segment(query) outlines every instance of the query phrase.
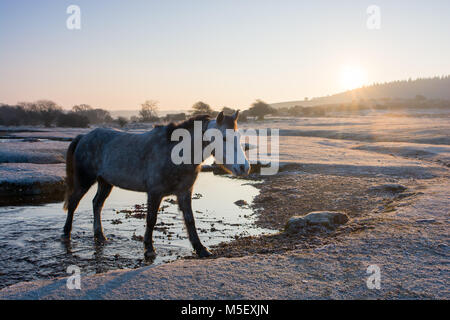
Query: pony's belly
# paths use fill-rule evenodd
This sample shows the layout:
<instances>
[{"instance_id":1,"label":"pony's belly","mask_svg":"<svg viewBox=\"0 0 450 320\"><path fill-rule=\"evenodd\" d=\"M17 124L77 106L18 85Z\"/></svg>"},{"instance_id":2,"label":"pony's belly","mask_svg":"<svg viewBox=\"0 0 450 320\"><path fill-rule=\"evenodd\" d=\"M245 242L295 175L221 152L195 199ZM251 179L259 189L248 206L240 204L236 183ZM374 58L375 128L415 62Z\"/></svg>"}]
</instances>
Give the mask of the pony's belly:
<instances>
[{"instance_id":1,"label":"pony's belly","mask_svg":"<svg viewBox=\"0 0 450 320\"><path fill-rule=\"evenodd\" d=\"M114 186L124 189L133 191L146 192L147 190L146 186L142 179L142 177L132 176L127 176L123 175L121 176L115 175L107 176L109 175L104 176L102 175L105 181L106 181Z\"/></svg>"},{"instance_id":2,"label":"pony's belly","mask_svg":"<svg viewBox=\"0 0 450 320\"><path fill-rule=\"evenodd\" d=\"M138 192L147 192L146 188L144 187L140 187L125 185L115 185L115 186L125 190L133 191Z\"/></svg>"}]
</instances>

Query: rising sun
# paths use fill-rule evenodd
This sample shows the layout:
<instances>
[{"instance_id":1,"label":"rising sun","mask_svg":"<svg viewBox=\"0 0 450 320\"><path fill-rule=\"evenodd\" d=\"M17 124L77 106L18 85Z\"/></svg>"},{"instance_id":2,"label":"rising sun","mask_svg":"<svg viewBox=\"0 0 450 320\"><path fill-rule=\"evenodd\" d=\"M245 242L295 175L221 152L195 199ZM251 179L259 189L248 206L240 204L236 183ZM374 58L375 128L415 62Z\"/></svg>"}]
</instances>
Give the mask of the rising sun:
<instances>
[{"instance_id":1,"label":"rising sun","mask_svg":"<svg viewBox=\"0 0 450 320\"><path fill-rule=\"evenodd\" d=\"M362 68L355 66L346 66L341 69L340 78L340 82L342 87L346 90L350 90L361 87L366 83L366 74Z\"/></svg>"}]
</instances>

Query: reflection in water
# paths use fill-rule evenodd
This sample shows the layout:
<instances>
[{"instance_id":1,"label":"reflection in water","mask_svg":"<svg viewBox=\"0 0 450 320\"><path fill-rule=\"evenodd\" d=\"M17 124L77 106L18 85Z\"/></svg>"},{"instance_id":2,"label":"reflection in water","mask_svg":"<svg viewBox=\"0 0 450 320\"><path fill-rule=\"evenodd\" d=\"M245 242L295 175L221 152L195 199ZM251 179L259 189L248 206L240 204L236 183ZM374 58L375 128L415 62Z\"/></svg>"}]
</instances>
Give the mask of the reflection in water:
<instances>
[{"instance_id":1,"label":"reflection in water","mask_svg":"<svg viewBox=\"0 0 450 320\"><path fill-rule=\"evenodd\" d=\"M95 185L81 202L75 214L71 242L60 241L60 237L66 216L61 203L20 207L0 207L0 288L17 282L67 275L66 270L69 265L78 265L84 274L97 273L120 268L134 268L150 263L143 260L144 253L143 244L140 240L145 233L145 220L127 216L123 211L146 203L146 194L114 188L103 209L102 218L105 235L109 240L104 244L95 243L93 236L93 224L92 201L96 191ZM238 207L234 202L241 199L250 204L259 191L247 181L218 176L208 173L201 173L194 189L197 194L194 198L193 205L197 229L202 242L208 246L231 240L237 235L255 235L272 232L264 229L258 228L253 224L254 213L249 207ZM166 198L158 215L158 220L154 232L154 244L157 254L153 264L159 264L192 254L192 249L187 236L182 216L172 198Z\"/></svg>"}]
</instances>

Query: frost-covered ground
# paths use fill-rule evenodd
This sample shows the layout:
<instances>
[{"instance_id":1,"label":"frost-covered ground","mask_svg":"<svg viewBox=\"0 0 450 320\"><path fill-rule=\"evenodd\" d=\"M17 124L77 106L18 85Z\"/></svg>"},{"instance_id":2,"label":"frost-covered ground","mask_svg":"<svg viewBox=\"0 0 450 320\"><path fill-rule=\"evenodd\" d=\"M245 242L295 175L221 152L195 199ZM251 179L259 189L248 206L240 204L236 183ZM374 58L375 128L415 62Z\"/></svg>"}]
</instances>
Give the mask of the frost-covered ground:
<instances>
[{"instance_id":1,"label":"frost-covered ground","mask_svg":"<svg viewBox=\"0 0 450 320\"><path fill-rule=\"evenodd\" d=\"M61 200L64 194L65 164L65 156L68 145L75 136L89 132L92 128L88 129L68 128L48 128L24 126L20 127L10 127L0 126L0 205L10 204L43 202L46 198L50 200ZM152 125L131 126L128 130L132 132L141 132L151 129Z\"/></svg>"},{"instance_id":2,"label":"frost-covered ground","mask_svg":"<svg viewBox=\"0 0 450 320\"><path fill-rule=\"evenodd\" d=\"M65 163L65 151L68 146L68 142L45 140L31 140L35 142L29 142L29 140L17 139L5 140L0 140L0 163L23 163L46 164Z\"/></svg>"},{"instance_id":3,"label":"frost-covered ground","mask_svg":"<svg viewBox=\"0 0 450 320\"><path fill-rule=\"evenodd\" d=\"M448 233L449 183L433 186L412 205L401 206L397 211L383 218L369 215L364 219L376 219L376 227L344 235L326 245L317 248L294 250L279 254L254 255L236 258L223 258L203 260L181 260L165 265L145 267L133 270L122 270L81 278L81 290L67 290L65 278L13 285L0 291L0 298L7 299L214 299L439 299L450 299L448 258L449 252ZM368 289L366 282L369 276L366 269L370 264L379 266L381 273L381 289ZM423 218L435 220L425 222Z\"/></svg>"},{"instance_id":4,"label":"frost-covered ground","mask_svg":"<svg viewBox=\"0 0 450 320\"><path fill-rule=\"evenodd\" d=\"M371 142L404 142L437 144L450 145L449 129L450 113L434 117L421 116L419 117L391 116L387 116L380 114L374 114L366 116L354 117L333 117L290 119L276 119L265 124L266 128L280 128L280 135L290 136L318 137L343 140L349 140Z\"/></svg>"},{"instance_id":5,"label":"frost-covered ground","mask_svg":"<svg viewBox=\"0 0 450 320\"><path fill-rule=\"evenodd\" d=\"M284 165L282 173L274 179L267 178L258 202L262 207L260 214L285 219L286 215L277 215L274 210L295 214L304 214L308 204L301 201L305 196L327 209L344 204L352 205L350 222L333 233L315 236L323 238L308 245L292 238L294 245L289 247L285 241L281 250L260 250L263 254L240 253L234 258L235 249L229 250L231 258L181 260L164 265L146 267L134 270L123 270L83 277L81 291L66 290L65 278L18 284L0 291L0 298L39 299L65 298L106 299L134 299L161 298L166 299L229 298L284 298L288 299L317 298L355 299L360 298L416 299L429 298L449 299L450 261L449 217L450 199L450 117L390 117L376 116L295 119L268 121L261 123L249 123L241 127L280 128L280 160ZM357 194L358 185L366 188L379 183L400 183L412 192L371 203L374 195L363 191ZM381 289L367 289L367 266L375 264L381 268ZM283 221L265 219L265 224L282 225ZM304 189L314 187L317 198ZM356 186L338 186L339 181Z\"/></svg>"},{"instance_id":6,"label":"frost-covered ground","mask_svg":"<svg viewBox=\"0 0 450 320\"><path fill-rule=\"evenodd\" d=\"M57 200L62 198L64 191L65 163L65 153L69 142L67 142L26 138L28 139L0 139L0 205L17 203L42 202L48 200Z\"/></svg>"}]
</instances>

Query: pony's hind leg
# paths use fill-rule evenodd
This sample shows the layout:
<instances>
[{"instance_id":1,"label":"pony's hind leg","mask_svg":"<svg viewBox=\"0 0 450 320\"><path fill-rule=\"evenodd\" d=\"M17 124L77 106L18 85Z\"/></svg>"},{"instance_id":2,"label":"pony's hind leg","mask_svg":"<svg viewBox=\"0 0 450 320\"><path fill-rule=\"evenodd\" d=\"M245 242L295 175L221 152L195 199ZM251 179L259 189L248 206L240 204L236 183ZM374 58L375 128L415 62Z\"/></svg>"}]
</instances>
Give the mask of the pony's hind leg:
<instances>
[{"instance_id":1,"label":"pony's hind leg","mask_svg":"<svg viewBox=\"0 0 450 320\"><path fill-rule=\"evenodd\" d=\"M144 238L145 256L148 260L154 258L156 254L153 245L153 241L152 237L153 233L153 230L157 220L157 215L161 201L162 201L162 196L158 194L148 194L148 202L147 200L148 208L146 220L146 230Z\"/></svg>"},{"instance_id":2,"label":"pony's hind leg","mask_svg":"<svg viewBox=\"0 0 450 320\"><path fill-rule=\"evenodd\" d=\"M95 239L99 241L103 241L107 240L103 233L103 230L101 220L101 212L104 203L106 199L109 195L111 191L113 186L105 181L101 177L98 180L98 189L96 195L93 200L94 224L93 229L94 227L94 235Z\"/></svg>"},{"instance_id":3,"label":"pony's hind leg","mask_svg":"<svg viewBox=\"0 0 450 320\"><path fill-rule=\"evenodd\" d=\"M191 201L192 196L190 191L187 191L177 197L178 199L179 206L183 213L185 223L188 233L189 239L194 249L199 257L207 257L211 255L211 254L207 248L203 246L198 236L195 224L195 222L192 210Z\"/></svg>"},{"instance_id":4,"label":"pony's hind leg","mask_svg":"<svg viewBox=\"0 0 450 320\"><path fill-rule=\"evenodd\" d=\"M68 210L67 215L66 221L63 230L62 240L70 240L73 219L74 213L80 201L89 189L91 187L83 187L77 186L69 197L67 209Z\"/></svg>"}]
</instances>

